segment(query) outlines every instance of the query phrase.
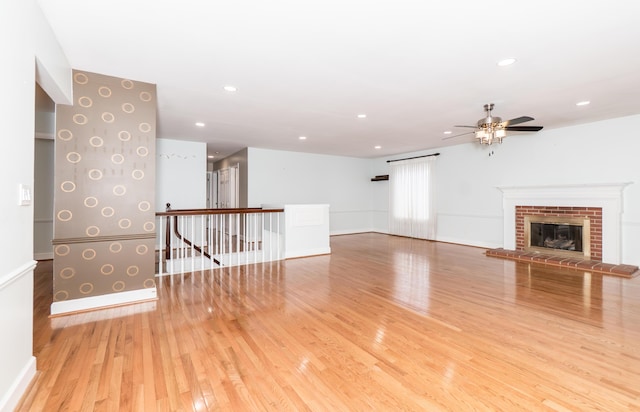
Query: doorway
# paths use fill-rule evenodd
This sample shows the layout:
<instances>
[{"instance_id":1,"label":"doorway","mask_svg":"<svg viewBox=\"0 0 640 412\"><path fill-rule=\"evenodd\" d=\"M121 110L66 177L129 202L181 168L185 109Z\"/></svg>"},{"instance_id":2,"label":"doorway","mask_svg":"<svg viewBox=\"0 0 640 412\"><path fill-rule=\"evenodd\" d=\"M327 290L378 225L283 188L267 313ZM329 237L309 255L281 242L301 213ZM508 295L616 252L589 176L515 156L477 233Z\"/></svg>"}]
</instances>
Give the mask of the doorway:
<instances>
[{"instance_id":1,"label":"doorway","mask_svg":"<svg viewBox=\"0 0 640 412\"><path fill-rule=\"evenodd\" d=\"M53 249L52 245L53 233L53 222L54 208L53 204L54 192L54 151L55 119L55 103L36 81L35 104L35 123L34 166L33 208L33 252L34 260L46 260L53 259Z\"/></svg>"}]
</instances>

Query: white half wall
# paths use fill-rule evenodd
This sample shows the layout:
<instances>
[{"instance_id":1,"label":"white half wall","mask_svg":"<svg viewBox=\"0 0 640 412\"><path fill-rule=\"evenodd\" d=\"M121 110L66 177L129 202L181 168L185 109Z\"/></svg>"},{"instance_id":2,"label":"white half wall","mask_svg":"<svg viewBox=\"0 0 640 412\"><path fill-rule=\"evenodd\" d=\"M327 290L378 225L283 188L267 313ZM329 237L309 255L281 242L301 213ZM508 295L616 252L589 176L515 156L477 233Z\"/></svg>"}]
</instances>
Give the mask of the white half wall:
<instances>
[{"instance_id":1,"label":"white half wall","mask_svg":"<svg viewBox=\"0 0 640 412\"><path fill-rule=\"evenodd\" d=\"M290 205L277 205L263 204L261 208L268 209L277 209L284 208L284 224L281 223L280 230L284 232L284 259L327 254L331 254L330 242L329 205L304 204Z\"/></svg>"},{"instance_id":2,"label":"white half wall","mask_svg":"<svg viewBox=\"0 0 640 412\"><path fill-rule=\"evenodd\" d=\"M207 162L206 143L167 139L156 139L156 211L165 211L166 203L171 203L171 209L195 209L206 208L206 183Z\"/></svg>"},{"instance_id":3,"label":"white half wall","mask_svg":"<svg viewBox=\"0 0 640 412\"><path fill-rule=\"evenodd\" d=\"M248 152L248 207L259 207L263 204L328 204L330 212L330 231L331 235L372 231L370 192L370 160L357 158L250 148Z\"/></svg>"},{"instance_id":4,"label":"white half wall","mask_svg":"<svg viewBox=\"0 0 640 412\"><path fill-rule=\"evenodd\" d=\"M36 262L29 261L12 272L0 274L0 325L4 336L0 341L0 391L0 411L9 411L13 409L30 383L36 372L36 360L32 352L33 314L33 272Z\"/></svg>"}]
</instances>

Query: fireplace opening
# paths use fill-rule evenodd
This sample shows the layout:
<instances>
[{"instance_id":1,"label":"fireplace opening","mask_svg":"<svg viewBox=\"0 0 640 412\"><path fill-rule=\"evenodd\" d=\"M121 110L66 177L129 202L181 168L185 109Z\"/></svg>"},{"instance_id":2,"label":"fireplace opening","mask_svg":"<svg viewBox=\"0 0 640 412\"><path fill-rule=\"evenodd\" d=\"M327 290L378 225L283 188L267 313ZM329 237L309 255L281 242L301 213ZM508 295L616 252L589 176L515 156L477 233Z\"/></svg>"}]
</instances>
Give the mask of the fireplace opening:
<instances>
[{"instance_id":1,"label":"fireplace opening","mask_svg":"<svg viewBox=\"0 0 640 412\"><path fill-rule=\"evenodd\" d=\"M567 217L530 215L524 217L525 250L571 257L590 258L591 253L590 246L590 219L587 217Z\"/></svg>"},{"instance_id":2,"label":"fireplace opening","mask_svg":"<svg viewBox=\"0 0 640 412\"><path fill-rule=\"evenodd\" d=\"M532 246L572 251L582 252L582 239L583 225L556 224L552 223L531 223L530 231L531 235L530 245Z\"/></svg>"}]
</instances>

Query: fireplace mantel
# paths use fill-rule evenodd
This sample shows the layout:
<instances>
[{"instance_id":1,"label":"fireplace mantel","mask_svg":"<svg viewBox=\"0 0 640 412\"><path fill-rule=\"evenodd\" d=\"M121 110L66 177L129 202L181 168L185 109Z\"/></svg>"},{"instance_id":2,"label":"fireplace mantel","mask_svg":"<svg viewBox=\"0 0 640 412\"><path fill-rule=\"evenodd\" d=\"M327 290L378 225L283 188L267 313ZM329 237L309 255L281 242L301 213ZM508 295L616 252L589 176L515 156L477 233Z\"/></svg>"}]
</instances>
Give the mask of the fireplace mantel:
<instances>
[{"instance_id":1,"label":"fireplace mantel","mask_svg":"<svg viewBox=\"0 0 640 412\"><path fill-rule=\"evenodd\" d=\"M503 236L504 249L514 250L516 246L515 231L515 210L517 205L543 206L582 207L602 207L602 259L604 263L621 264L621 217L623 209L623 190L630 182L622 183L561 185L539 186L511 186L497 187L503 192L504 228Z\"/></svg>"}]
</instances>

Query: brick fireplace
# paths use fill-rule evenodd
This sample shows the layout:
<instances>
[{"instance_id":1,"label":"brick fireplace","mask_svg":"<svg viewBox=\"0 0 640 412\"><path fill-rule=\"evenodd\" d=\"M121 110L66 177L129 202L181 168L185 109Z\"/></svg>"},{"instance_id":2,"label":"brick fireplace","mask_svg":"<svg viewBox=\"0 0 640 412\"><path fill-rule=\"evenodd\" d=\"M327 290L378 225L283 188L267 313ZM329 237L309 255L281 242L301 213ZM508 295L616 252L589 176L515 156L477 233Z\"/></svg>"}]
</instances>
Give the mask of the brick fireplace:
<instances>
[{"instance_id":1,"label":"brick fireplace","mask_svg":"<svg viewBox=\"0 0 640 412\"><path fill-rule=\"evenodd\" d=\"M602 207L562 206L545 206L523 205L515 205L515 250L521 251L531 249L531 246L527 236L529 231L527 225L528 221L532 220L536 217L544 217L546 222L556 222L560 223L568 221L578 222L584 219L589 221L581 235L586 238L583 243L589 247L583 250L580 247L580 252L573 252L575 256L582 254L591 260L602 261ZM553 248L547 251L547 253L554 253ZM556 254L568 253L560 251Z\"/></svg>"},{"instance_id":2,"label":"brick fireplace","mask_svg":"<svg viewBox=\"0 0 640 412\"><path fill-rule=\"evenodd\" d=\"M503 194L503 246L505 250L516 250L520 247L524 248L524 243L519 243L524 237L519 232L518 225L524 226L524 221L516 218L519 208L527 208L531 213L554 214L567 216L573 214L589 216L590 220L595 228L590 236L592 250L590 259L599 260L606 263L618 265L622 263L622 232L623 190L630 183L610 183L606 184L591 184L536 186L499 187Z\"/></svg>"},{"instance_id":3,"label":"brick fireplace","mask_svg":"<svg viewBox=\"0 0 640 412\"><path fill-rule=\"evenodd\" d=\"M623 203L622 192L629 183L611 183L609 184L506 187L499 187L503 194L503 212L504 248L491 249L486 251L487 256L568 268L584 271L614 275L629 278L640 275L639 266L622 264L622 219ZM526 225L529 225L530 245L526 244ZM541 238L544 248L538 248ZM575 256L573 252L583 252Z\"/></svg>"}]
</instances>

